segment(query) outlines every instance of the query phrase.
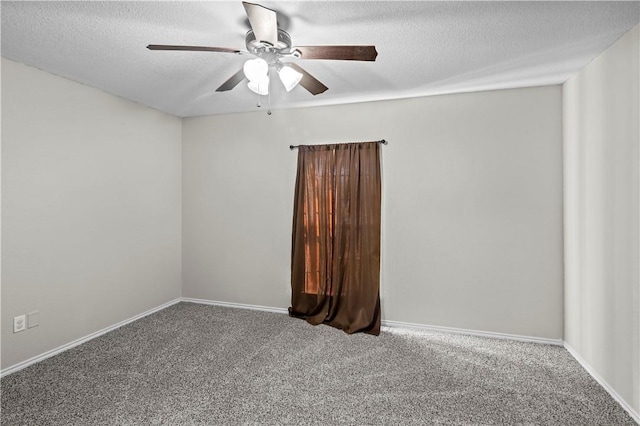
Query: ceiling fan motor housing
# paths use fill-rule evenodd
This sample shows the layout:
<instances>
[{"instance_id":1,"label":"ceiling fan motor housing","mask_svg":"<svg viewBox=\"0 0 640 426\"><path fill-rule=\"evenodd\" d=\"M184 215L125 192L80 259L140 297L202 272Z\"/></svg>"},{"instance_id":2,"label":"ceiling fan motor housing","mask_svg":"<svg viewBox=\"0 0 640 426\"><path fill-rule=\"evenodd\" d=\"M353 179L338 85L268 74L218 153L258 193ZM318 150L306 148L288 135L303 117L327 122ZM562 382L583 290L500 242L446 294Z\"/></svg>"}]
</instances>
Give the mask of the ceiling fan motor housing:
<instances>
[{"instance_id":1,"label":"ceiling fan motor housing","mask_svg":"<svg viewBox=\"0 0 640 426\"><path fill-rule=\"evenodd\" d=\"M283 30L277 29L278 39L276 46L266 41L256 40L256 38L253 30L249 30L246 34L245 39L245 43L248 51L253 54L265 60L270 64L273 64L277 61L278 57L285 56L296 55L297 50L291 51L291 38L289 34Z\"/></svg>"}]
</instances>

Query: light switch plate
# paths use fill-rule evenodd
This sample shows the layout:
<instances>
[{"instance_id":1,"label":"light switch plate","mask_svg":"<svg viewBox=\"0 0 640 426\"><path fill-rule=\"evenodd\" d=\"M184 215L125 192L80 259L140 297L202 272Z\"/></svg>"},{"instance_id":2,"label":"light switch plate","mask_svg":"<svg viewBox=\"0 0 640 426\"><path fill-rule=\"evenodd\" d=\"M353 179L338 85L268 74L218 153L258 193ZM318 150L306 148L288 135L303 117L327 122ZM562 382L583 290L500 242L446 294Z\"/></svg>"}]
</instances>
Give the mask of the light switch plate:
<instances>
[{"instance_id":1,"label":"light switch plate","mask_svg":"<svg viewBox=\"0 0 640 426\"><path fill-rule=\"evenodd\" d=\"M39 311L35 311L27 314L27 328L31 328L35 327L39 325Z\"/></svg>"}]
</instances>

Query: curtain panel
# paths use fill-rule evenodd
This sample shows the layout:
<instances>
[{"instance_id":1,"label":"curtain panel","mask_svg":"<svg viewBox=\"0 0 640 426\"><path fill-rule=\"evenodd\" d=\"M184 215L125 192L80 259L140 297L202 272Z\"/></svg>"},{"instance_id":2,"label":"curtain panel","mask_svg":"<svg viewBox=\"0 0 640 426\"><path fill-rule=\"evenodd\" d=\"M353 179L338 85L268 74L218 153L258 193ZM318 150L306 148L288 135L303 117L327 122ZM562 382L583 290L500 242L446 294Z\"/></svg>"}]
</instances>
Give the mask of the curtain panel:
<instances>
[{"instance_id":1,"label":"curtain panel","mask_svg":"<svg viewBox=\"0 0 640 426\"><path fill-rule=\"evenodd\" d=\"M299 146L293 218L291 271L292 305L288 310L291 316L304 319L313 324L326 324L343 330L347 333L363 332L378 335L380 331L380 240L381 218L381 182L380 147L378 142Z\"/></svg>"}]
</instances>

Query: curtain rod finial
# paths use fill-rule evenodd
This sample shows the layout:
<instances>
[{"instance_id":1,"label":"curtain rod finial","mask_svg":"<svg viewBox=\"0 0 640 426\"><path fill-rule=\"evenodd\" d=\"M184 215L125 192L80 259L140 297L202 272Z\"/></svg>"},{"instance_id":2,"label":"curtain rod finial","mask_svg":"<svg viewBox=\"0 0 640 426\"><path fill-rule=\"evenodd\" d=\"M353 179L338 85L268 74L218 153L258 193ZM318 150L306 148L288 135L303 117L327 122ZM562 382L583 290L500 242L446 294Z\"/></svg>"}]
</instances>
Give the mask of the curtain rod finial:
<instances>
[{"instance_id":1,"label":"curtain rod finial","mask_svg":"<svg viewBox=\"0 0 640 426\"><path fill-rule=\"evenodd\" d=\"M292 145L289 146L290 150L293 150L295 147Z\"/></svg>"}]
</instances>

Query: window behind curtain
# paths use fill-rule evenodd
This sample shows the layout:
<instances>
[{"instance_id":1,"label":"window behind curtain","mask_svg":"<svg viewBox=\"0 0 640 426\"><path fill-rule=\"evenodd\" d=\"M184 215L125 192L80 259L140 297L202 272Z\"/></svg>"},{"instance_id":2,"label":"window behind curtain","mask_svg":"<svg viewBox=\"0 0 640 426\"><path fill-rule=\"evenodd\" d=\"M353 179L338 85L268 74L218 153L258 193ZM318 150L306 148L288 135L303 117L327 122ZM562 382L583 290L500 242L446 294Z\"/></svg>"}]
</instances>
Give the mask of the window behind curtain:
<instances>
[{"instance_id":1,"label":"window behind curtain","mask_svg":"<svg viewBox=\"0 0 640 426\"><path fill-rule=\"evenodd\" d=\"M290 315L303 318L313 324L325 323L340 328L349 333L361 331L379 335L380 321L379 287L381 187L379 144L375 142L344 144L299 147L292 241L292 305L289 310Z\"/></svg>"}]
</instances>

